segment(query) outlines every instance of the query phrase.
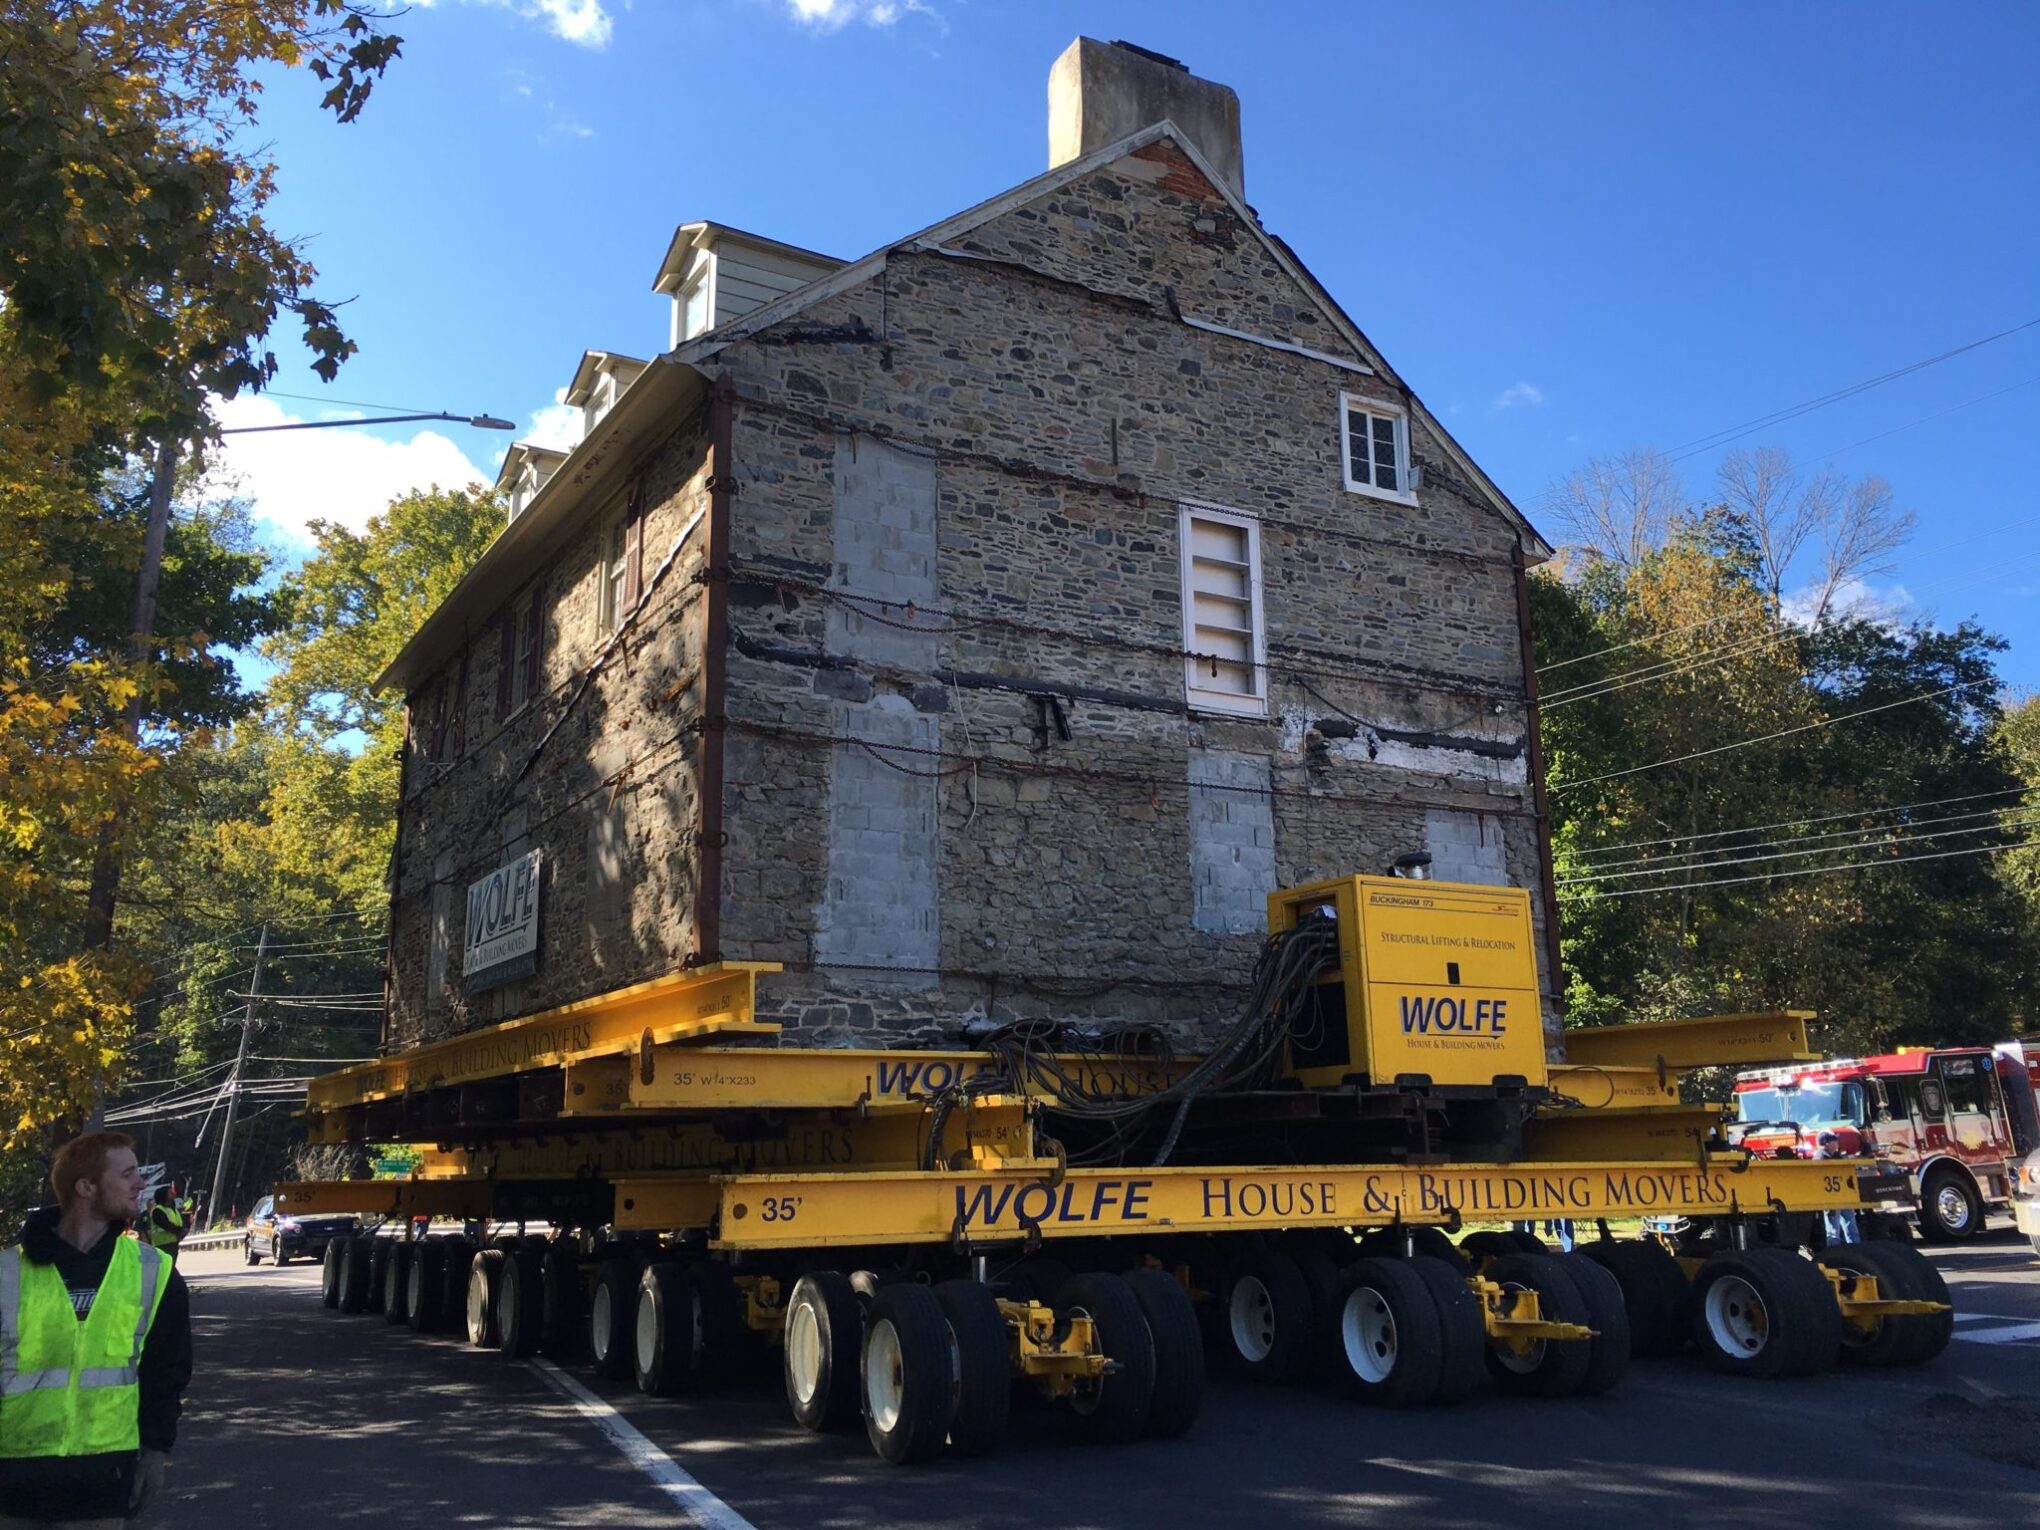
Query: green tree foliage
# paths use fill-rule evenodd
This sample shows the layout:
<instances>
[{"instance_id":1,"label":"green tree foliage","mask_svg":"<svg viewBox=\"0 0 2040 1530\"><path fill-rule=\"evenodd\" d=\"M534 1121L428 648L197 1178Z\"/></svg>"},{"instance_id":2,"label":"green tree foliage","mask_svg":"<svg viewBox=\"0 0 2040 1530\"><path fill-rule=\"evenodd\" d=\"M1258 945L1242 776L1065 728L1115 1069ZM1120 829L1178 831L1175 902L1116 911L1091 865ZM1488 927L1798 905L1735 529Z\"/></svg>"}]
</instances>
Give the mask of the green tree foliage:
<instances>
[{"instance_id":1,"label":"green tree foliage","mask_svg":"<svg viewBox=\"0 0 2040 1530\"><path fill-rule=\"evenodd\" d=\"M1781 619L1779 565L1744 512L1729 505L1669 515L1655 534L1624 541L1624 562L1591 555L1532 585L1572 1024L1780 1007L1820 1009L1827 1048L1876 1051L1900 1044L2002 1039L2031 1006L2033 921L2011 881L2011 856L1941 855L2036 837L2040 817L2004 813L2018 784L1993 661L2003 643L1969 624L1949 630L1830 616L1808 627Z\"/></svg>"}]
</instances>

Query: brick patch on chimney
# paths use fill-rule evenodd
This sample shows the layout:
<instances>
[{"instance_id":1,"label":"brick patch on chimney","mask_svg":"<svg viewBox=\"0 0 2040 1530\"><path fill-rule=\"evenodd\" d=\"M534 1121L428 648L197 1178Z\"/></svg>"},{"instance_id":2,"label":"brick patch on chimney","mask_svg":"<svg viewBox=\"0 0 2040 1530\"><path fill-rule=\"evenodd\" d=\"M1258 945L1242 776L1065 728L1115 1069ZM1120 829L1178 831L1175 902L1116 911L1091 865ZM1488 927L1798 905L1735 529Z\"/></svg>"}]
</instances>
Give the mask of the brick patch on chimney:
<instances>
[{"instance_id":1,"label":"brick patch on chimney","mask_svg":"<svg viewBox=\"0 0 2040 1530\"><path fill-rule=\"evenodd\" d=\"M1176 145L1165 139L1133 150L1131 157L1154 162L1164 167L1165 173L1156 184L1165 191L1215 206L1223 204L1224 198L1214 185Z\"/></svg>"}]
</instances>

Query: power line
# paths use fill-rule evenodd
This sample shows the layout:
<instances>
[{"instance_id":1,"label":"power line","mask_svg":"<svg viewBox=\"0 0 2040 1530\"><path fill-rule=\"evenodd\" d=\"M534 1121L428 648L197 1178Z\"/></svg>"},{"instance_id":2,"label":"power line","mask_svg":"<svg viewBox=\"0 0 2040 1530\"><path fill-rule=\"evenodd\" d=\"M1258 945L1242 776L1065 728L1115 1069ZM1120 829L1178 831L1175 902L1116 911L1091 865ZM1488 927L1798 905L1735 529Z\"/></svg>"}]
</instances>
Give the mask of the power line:
<instances>
[{"instance_id":1,"label":"power line","mask_svg":"<svg viewBox=\"0 0 2040 1530\"><path fill-rule=\"evenodd\" d=\"M1591 777L1549 788L1549 795L1558 795L1577 790L1589 785L1690 761L1737 749L1835 725L1852 720L1961 691L1974 690L1995 681L1967 682L1767 734Z\"/></svg>"},{"instance_id":2,"label":"power line","mask_svg":"<svg viewBox=\"0 0 2040 1530\"><path fill-rule=\"evenodd\" d=\"M1560 896L1560 902L1622 898L1670 892L1681 892L1816 875L1830 875L1859 870L1869 870L1909 863L2005 852L2040 846L2040 837L2008 845L1973 847L1966 849L1887 858L1840 866L1781 871L1724 879L1710 879L1664 887L1625 889L1607 893L1588 891Z\"/></svg>"},{"instance_id":3,"label":"power line","mask_svg":"<svg viewBox=\"0 0 2040 1530\"><path fill-rule=\"evenodd\" d=\"M1689 861L1683 864L1644 866L1640 869L1616 869L1556 879L1556 886L1570 886L1657 876L1684 875L1717 869L1824 855L1847 854L1857 851L2035 826L2040 814L2030 812L2007 818L1993 816L1991 821L1960 829L1943 829L1935 832L1902 834L1880 839L1810 847L1707 861ZM1840 835L1817 836L1817 838L1836 838ZM1622 864L1636 867L1636 861Z\"/></svg>"},{"instance_id":4,"label":"power line","mask_svg":"<svg viewBox=\"0 0 2040 1530\"><path fill-rule=\"evenodd\" d=\"M1976 405L2040 383L2040 376L2035 376L1896 426L1823 453L1815 454L1813 460L1826 461L1843 453L1947 416Z\"/></svg>"},{"instance_id":5,"label":"power line","mask_svg":"<svg viewBox=\"0 0 2040 1530\"><path fill-rule=\"evenodd\" d=\"M1669 449L1668 460L1675 463L1702 451L1712 450L1760 430L1816 411L2039 325L2039 317L1954 348L1844 387L1695 439Z\"/></svg>"},{"instance_id":6,"label":"power line","mask_svg":"<svg viewBox=\"0 0 2040 1530\"><path fill-rule=\"evenodd\" d=\"M1797 818L1698 833L1667 836L1656 839L1621 842L1584 848L1573 853L1581 857L1601 855L1623 850L1728 837L1776 828L1789 828L1840 820L1846 818L1871 816L2011 795L2024 795L2040 790L2040 784L1851 810L1807 818ZM1997 813L2001 809L1984 810Z\"/></svg>"}]
</instances>

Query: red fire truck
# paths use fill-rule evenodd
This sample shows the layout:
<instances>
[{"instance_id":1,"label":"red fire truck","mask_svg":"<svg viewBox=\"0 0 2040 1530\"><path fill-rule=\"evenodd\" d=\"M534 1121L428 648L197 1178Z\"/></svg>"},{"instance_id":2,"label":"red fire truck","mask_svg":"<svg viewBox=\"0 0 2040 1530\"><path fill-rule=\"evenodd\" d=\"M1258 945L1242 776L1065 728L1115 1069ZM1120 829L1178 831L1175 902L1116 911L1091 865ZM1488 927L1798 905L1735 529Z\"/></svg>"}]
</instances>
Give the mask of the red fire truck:
<instances>
[{"instance_id":1,"label":"red fire truck","mask_svg":"<svg viewBox=\"0 0 2040 1530\"><path fill-rule=\"evenodd\" d=\"M1983 1228L1989 1211L2006 1209L2020 1160L2040 1146L2040 1116L2034 1100L2040 1081L2040 1044L2011 1042L1994 1047L1903 1048L1891 1055L1743 1071L1734 1089L1738 1121L1732 1132L1741 1145L1765 1157L1821 1157L1821 1138L1833 1134L1826 1156L1873 1156L1909 1170L1917 1198L1919 1233L1930 1242L1952 1242L1973 1236Z\"/></svg>"}]
</instances>

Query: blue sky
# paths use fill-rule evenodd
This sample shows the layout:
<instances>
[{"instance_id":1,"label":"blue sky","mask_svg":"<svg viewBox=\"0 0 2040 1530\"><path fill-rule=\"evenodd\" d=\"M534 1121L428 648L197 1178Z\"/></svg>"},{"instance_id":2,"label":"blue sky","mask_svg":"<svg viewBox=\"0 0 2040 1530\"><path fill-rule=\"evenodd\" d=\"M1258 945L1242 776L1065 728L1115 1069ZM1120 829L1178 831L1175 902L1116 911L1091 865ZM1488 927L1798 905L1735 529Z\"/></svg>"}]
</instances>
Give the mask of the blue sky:
<instances>
[{"instance_id":1,"label":"blue sky","mask_svg":"<svg viewBox=\"0 0 2040 1530\"><path fill-rule=\"evenodd\" d=\"M1550 484L1588 456L1688 441L2040 317L2039 6L1861 4L1085 4L1008 0L436 0L400 20L405 49L358 124L334 126L302 75L273 79L261 128L282 168L273 223L303 238L362 353L326 389L288 353L276 390L384 405L499 413L536 428L585 347L648 355L664 344L668 314L649 286L674 224L704 216L850 258L1017 183L1045 167L1045 79L1052 60L1076 34L1135 40L1237 89L1242 101L1247 195L1480 462L1536 520ZM1747 439L1856 475L1881 474L1920 526L1877 598L1948 621L1972 614L2013 641L2003 672L2022 691L2040 683L2040 326ZM508 436L396 428L244 438L231 455L265 520L289 528L316 514L359 522L407 483L493 473ZM235 421L322 417L333 407L283 397L235 407ZM1717 456L1702 452L1678 464L1695 496L1709 489Z\"/></svg>"}]
</instances>

